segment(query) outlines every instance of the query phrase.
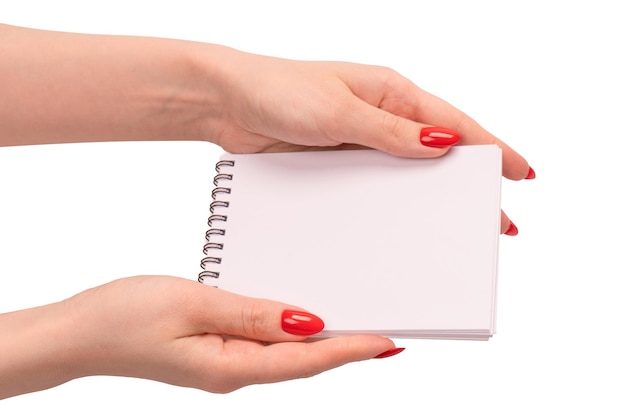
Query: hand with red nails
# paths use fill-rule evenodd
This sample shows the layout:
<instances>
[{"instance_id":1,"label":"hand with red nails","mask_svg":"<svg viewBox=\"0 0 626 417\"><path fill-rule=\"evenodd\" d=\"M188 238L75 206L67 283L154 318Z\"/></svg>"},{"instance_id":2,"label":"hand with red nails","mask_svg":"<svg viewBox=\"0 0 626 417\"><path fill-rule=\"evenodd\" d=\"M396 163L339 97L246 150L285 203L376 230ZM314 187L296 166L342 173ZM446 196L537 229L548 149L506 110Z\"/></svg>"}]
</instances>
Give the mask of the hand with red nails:
<instances>
[{"instance_id":1,"label":"hand with red nails","mask_svg":"<svg viewBox=\"0 0 626 417\"><path fill-rule=\"evenodd\" d=\"M55 386L76 378L93 375L114 375L144 378L219 393L229 392L250 384L258 384L308 377L350 362L394 355L400 351L389 339L375 336L352 336L301 343L324 328L320 318L300 308L273 301L250 298L227 292L186 279L164 276L138 276L118 280L83 292L62 302L27 310L0 315L0 326L3 330L0 337L0 399Z\"/></svg>"},{"instance_id":2,"label":"hand with red nails","mask_svg":"<svg viewBox=\"0 0 626 417\"><path fill-rule=\"evenodd\" d=\"M0 145L15 145L91 141L154 140L206 140L234 153L301 151L322 148L374 148L400 157L419 158L442 157L453 145L496 144L503 150L503 176L513 180L536 177L525 159L466 115L443 100L420 89L414 83L389 68L343 62L305 62L256 55L213 44L170 39L80 34L29 29L0 24L0 92ZM308 376L352 361L394 355L401 351L390 340L373 336L356 336L301 343L322 328L320 319L293 306L234 295L187 280L165 277L137 277L119 280L85 292L59 303L0 316L0 398L44 389L81 376L100 374L135 376L223 393L246 385ZM517 228L503 213L501 228L507 235L517 235Z\"/></svg>"},{"instance_id":3,"label":"hand with red nails","mask_svg":"<svg viewBox=\"0 0 626 417\"><path fill-rule=\"evenodd\" d=\"M497 144L503 151L503 175L510 180L533 179L536 175L524 158L465 114L443 100L422 90L409 80L389 68L342 62L304 62L254 55L232 50L225 50L226 74L228 89L222 91L222 101L225 110L214 124L207 124L206 138L211 138L228 151L236 153L298 151L321 147L328 148L351 149L357 147L373 148L402 157L429 158L443 156L453 145ZM500 231L509 235L517 234L517 229L503 212Z\"/></svg>"},{"instance_id":4,"label":"hand with red nails","mask_svg":"<svg viewBox=\"0 0 626 417\"><path fill-rule=\"evenodd\" d=\"M3 102L12 106L0 106L3 128L0 132L0 144L21 144L86 141L129 140L208 140L233 153L298 151L322 147L346 148L369 147L403 157L426 158L442 156L452 145L498 144L503 150L503 176L513 180L534 178L534 172L521 156L466 115L443 100L420 89L412 82L389 68L344 62L318 62L290 60L251 54L218 45L167 39L63 33L0 25L0 34L12 40L1 45L4 59L0 62ZM510 220L502 215L502 231L512 235ZM106 54L93 53L103 48L111 52ZM80 79L80 89L73 88Z\"/></svg>"}]
</instances>

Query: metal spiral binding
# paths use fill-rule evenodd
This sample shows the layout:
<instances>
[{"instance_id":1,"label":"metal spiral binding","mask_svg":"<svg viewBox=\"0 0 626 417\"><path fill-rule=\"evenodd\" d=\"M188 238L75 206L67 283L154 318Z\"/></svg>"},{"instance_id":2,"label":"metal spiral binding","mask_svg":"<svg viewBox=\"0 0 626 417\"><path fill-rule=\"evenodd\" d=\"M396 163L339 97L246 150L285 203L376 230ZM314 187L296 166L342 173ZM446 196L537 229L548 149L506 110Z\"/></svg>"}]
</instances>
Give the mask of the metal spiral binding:
<instances>
[{"instance_id":1,"label":"metal spiral binding","mask_svg":"<svg viewBox=\"0 0 626 417\"><path fill-rule=\"evenodd\" d=\"M213 280L213 286L217 287L217 282L220 272L208 270L211 264L220 264L222 260L221 256L213 251L224 249L224 245L220 242L215 242L214 239L225 235L226 231L224 227L228 217L225 214L216 212L217 210L229 208L229 202L221 199L219 195L230 194L231 188L222 185L222 181L231 181L234 175L222 172L223 167L233 167L236 163L231 160L221 160L216 165L216 174L213 181L215 187L212 192L212 197L213 201L210 205L210 215L207 222L209 228L205 233L206 242L203 248L203 252L206 256L202 259L200 264L202 271L198 276L198 282L203 283L208 279Z\"/></svg>"}]
</instances>

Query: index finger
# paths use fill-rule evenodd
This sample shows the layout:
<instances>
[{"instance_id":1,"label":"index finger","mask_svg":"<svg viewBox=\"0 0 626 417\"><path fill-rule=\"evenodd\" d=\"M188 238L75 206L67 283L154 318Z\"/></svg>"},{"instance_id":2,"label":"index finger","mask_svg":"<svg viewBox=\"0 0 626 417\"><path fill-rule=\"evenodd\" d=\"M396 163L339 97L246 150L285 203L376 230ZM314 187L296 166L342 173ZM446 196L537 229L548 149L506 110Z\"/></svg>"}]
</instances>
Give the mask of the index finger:
<instances>
[{"instance_id":1,"label":"index finger","mask_svg":"<svg viewBox=\"0 0 626 417\"><path fill-rule=\"evenodd\" d=\"M420 90L423 95L421 101L419 108L419 118L421 122L447 127L455 130L460 133L461 137L460 145L496 144L502 149L503 161L503 176L512 180L520 180L528 177L531 172L528 162L518 153L505 143L486 130L470 117L447 102L427 92Z\"/></svg>"}]
</instances>

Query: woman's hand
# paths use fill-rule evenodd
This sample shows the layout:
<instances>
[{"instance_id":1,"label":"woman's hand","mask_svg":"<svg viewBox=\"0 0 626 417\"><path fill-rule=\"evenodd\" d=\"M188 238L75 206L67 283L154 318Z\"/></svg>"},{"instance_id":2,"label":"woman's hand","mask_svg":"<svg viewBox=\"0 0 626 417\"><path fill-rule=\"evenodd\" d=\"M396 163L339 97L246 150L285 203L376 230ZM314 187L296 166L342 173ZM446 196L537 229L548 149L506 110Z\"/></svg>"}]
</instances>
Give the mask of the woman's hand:
<instances>
[{"instance_id":1,"label":"woman's hand","mask_svg":"<svg viewBox=\"0 0 626 417\"><path fill-rule=\"evenodd\" d=\"M0 33L5 41L0 46L0 88L4 100L0 101L0 145L89 141L138 140L204 140L214 142L233 153L295 151L321 147L328 148L370 147L403 157L427 158L442 156L452 145L497 144L503 150L503 175L513 181L535 176L525 159L466 115L441 99L422 90L409 80L389 68L351 63L297 61L251 54L214 44L160 38L111 36L55 32L0 25ZM503 214L501 228L511 235L516 229Z\"/></svg>"},{"instance_id":2,"label":"woman's hand","mask_svg":"<svg viewBox=\"0 0 626 417\"><path fill-rule=\"evenodd\" d=\"M503 175L511 180L530 179L536 175L524 158L465 114L443 100L422 90L409 80L389 68L341 62L317 62L295 61L249 54L233 50L224 50L223 89L219 90L223 107L217 120L211 124L207 136L230 152L238 153L296 151L322 147L332 148L370 147L403 157L427 158L441 156L453 145L497 144L503 151ZM501 224L501 231L515 234L517 229L503 213Z\"/></svg>"},{"instance_id":3,"label":"woman's hand","mask_svg":"<svg viewBox=\"0 0 626 417\"><path fill-rule=\"evenodd\" d=\"M375 336L353 336L311 341L305 339L323 329L323 321L300 308L272 301L245 297L214 288L186 279L164 276L138 276L118 280L83 292L62 302L38 308L0 315L0 345L4 360L0 358L0 398L48 388L79 377L94 375L116 375L142 378L219 393L229 392L247 385L273 382L308 377L349 362L369 359L380 355L387 356L395 352L392 340Z\"/></svg>"}]
</instances>

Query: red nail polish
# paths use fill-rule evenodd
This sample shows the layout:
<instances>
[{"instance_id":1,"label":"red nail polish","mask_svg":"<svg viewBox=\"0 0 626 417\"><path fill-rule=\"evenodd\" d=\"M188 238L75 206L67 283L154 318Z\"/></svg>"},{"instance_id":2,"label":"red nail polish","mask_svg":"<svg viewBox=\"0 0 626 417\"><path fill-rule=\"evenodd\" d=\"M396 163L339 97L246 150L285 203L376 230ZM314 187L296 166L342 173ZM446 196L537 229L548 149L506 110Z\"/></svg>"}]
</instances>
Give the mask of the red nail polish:
<instances>
[{"instance_id":1,"label":"red nail polish","mask_svg":"<svg viewBox=\"0 0 626 417\"><path fill-rule=\"evenodd\" d=\"M426 127L421 129L420 140L423 145L431 147L442 148L457 144L460 140L460 134L453 130L443 127Z\"/></svg>"},{"instance_id":2,"label":"red nail polish","mask_svg":"<svg viewBox=\"0 0 626 417\"><path fill-rule=\"evenodd\" d=\"M291 310L285 310L282 314L282 328L285 332L296 335L304 335L306 336L318 333L324 328L324 322L319 317L307 312Z\"/></svg>"},{"instance_id":3,"label":"red nail polish","mask_svg":"<svg viewBox=\"0 0 626 417\"><path fill-rule=\"evenodd\" d=\"M529 170L527 176L524 178L528 180L536 178L535 177L535 172L532 167L529 167Z\"/></svg>"},{"instance_id":4,"label":"red nail polish","mask_svg":"<svg viewBox=\"0 0 626 417\"><path fill-rule=\"evenodd\" d=\"M505 233L505 234L510 236L514 236L518 234L518 230L516 226L512 223L514 222L510 222L510 225L508 229Z\"/></svg>"},{"instance_id":5,"label":"red nail polish","mask_svg":"<svg viewBox=\"0 0 626 417\"><path fill-rule=\"evenodd\" d=\"M373 358L385 358L393 356L398 354L405 350L405 348L393 348L378 355Z\"/></svg>"}]
</instances>

